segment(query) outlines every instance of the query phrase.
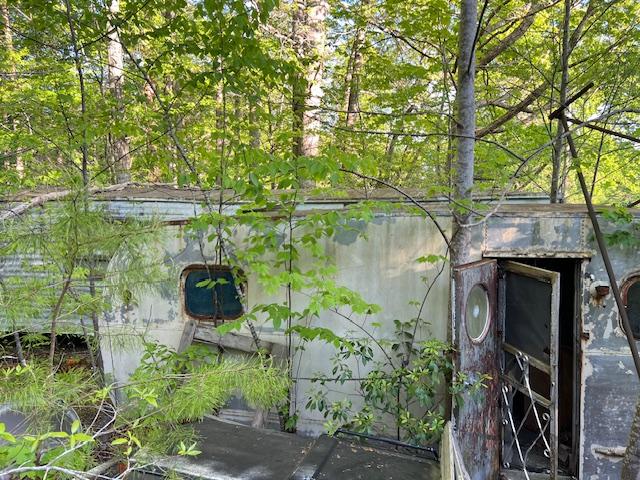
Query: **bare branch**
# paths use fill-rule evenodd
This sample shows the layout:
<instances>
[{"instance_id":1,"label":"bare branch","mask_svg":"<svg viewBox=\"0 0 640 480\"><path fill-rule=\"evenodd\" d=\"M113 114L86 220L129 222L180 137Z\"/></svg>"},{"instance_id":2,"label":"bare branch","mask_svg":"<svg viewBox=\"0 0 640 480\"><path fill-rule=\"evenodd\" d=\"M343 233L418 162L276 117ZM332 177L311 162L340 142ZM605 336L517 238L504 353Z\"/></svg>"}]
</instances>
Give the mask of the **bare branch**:
<instances>
[{"instance_id":1,"label":"bare branch","mask_svg":"<svg viewBox=\"0 0 640 480\"><path fill-rule=\"evenodd\" d=\"M44 205L46 203L63 199L77 191L69 189L45 193L37 196L27 202L21 203L14 207L3 211L0 214L0 221L5 221L11 218L20 216L32 208ZM137 185L136 183L122 183L104 187L95 187L87 189L89 194L103 193L108 192L121 190L128 186Z\"/></svg>"},{"instance_id":2,"label":"bare branch","mask_svg":"<svg viewBox=\"0 0 640 480\"><path fill-rule=\"evenodd\" d=\"M524 111L545 92L547 86L544 82L525 97L525 98L513 106L501 116L485 127L476 132L476 137L481 138L495 131L518 114Z\"/></svg>"},{"instance_id":3,"label":"bare branch","mask_svg":"<svg viewBox=\"0 0 640 480\"><path fill-rule=\"evenodd\" d=\"M536 8L536 2L530 3L528 12L518 26L512 31L499 43L492 48L481 57L478 62L478 68L484 68L503 52L509 48L529 30L535 19Z\"/></svg>"},{"instance_id":4,"label":"bare branch","mask_svg":"<svg viewBox=\"0 0 640 480\"><path fill-rule=\"evenodd\" d=\"M433 222L448 247L450 248L450 242L442 226L438 222L433 214L430 212L421 204L410 195L398 187L383 180L360 173L352 170L341 168L340 171L354 175L360 178L370 180L386 186L398 192L425 213Z\"/></svg>"}]
</instances>

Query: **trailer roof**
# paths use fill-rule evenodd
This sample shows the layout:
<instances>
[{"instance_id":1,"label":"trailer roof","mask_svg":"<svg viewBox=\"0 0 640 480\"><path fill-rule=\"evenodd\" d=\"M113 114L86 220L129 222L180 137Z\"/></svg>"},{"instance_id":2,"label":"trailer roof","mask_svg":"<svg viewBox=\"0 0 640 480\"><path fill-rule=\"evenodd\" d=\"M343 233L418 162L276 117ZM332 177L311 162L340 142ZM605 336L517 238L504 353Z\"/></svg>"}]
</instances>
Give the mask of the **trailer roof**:
<instances>
[{"instance_id":1,"label":"trailer roof","mask_svg":"<svg viewBox=\"0 0 640 480\"><path fill-rule=\"evenodd\" d=\"M104 199L133 200L165 200L199 202L203 201L205 194L212 201L218 201L220 196L220 190L203 191L197 188L187 187L180 187L170 184L131 184L118 189L92 194L94 198ZM300 192L306 201L319 203L340 201L340 202L372 200L406 201L406 196L399 192L390 188L364 189L308 189ZM0 201L12 203L26 201L47 193L64 190L63 188L43 187L37 189L25 190L3 196ZM513 192L506 196L510 202L547 202L549 197L545 194ZM447 198L443 196L438 197L418 189L402 189L407 194L418 201L439 202L446 202ZM223 199L228 203L238 198L232 190L224 190ZM487 201L496 198L492 193L478 195L478 199ZM273 190L274 195L287 192L283 190Z\"/></svg>"},{"instance_id":2,"label":"trailer roof","mask_svg":"<svg viewBox=\"0 0 640 480\"><path fill-rule=\"evenodd\" d=\"M166 210L170 219L192 217L194 213L201 212L206 197L213 205L220 202L221 192L217 190L203 191L199 189L186 187L179 188L169 184L131 184L118 189L93 193L92 198L96 201L110 204L107 210L124 213L133 212L137 215L144 215L148 210L158 214ZM400 192L389 188L367 189L317 189L300 191L299 199L304 208L298 209L302 212L331 209L339 209L364 201L382 201L400 204L411 204L409 197L439 215L450 215L450 203L448 198L441 196L433 196L422 190L414 189L404 189ZM492 215L521 215L525 216L550 215L587 215L586 205L579 203L550 204L548 195L541 193L514 192L504 195L497 193L477 194L474 200L492 207L485 209L492 211ZM0 203L11 205L31 201L39 196L63 190L56 188L41 188L33 190L27 190L7 195L0 199ZM231 190L222 191L222 202L228 207L245 203ZM274 190L274 195L287 192ZM595 207L601 211L606 207ZM486 214L484 209L477 213Z\"/></svg>"}]
</instances>

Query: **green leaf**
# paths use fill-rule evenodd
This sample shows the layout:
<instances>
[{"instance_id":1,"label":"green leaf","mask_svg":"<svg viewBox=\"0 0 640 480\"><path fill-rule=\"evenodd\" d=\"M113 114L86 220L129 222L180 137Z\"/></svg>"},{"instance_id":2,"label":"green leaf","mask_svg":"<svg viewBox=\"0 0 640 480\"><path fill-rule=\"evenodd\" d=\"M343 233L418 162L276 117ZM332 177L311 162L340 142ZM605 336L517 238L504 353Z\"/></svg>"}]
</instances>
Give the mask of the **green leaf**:
<instances>
[{"instance_id":1,"label":"green leaf","mask_svg":"<svg viewBox=\"0 0 640 480\"><path fill-rule=\"evenodd\" d=\"M68 438L69 434L66 432L59 431L61 432L49 432L45 433L42 437L42 439L53 438Z\"/></svg>"},{"instance_id":2,"label":"green leaf","mask_svg":"<svg viewBox=\"0 0 640 480\"><path fill-rule=\"evenodd\" d=\"M2 439L10 443L16 443L16 439L11 433L7 432L0 432L0 439Z\"/></svg>"},{"instance_id":3,"label":"green leaf","mask_svg":"<svg viewBox=\"0 0 640 480\"><path fill-rule=\"evenodd\" d=\"M74 440L78 442L93 442L94 438L91 436L85 433L77 433L73 435Z\"/></svg>"},{"instance_id":4,"label":"green leaf","mask_svg":"<svg viewBox=\"0 0 640 480\"><path fill-rule=\"evenodd\" d=\"M71 428L71 432L74 433L78 432L79 431L81 427L81 423L80 420L77 419L73 421Z\"/></svg>"},{"instance_id":5,"label":"green leaf","mask_svg":"<svg viewBox=\"0 0 640 480\"><path fill-rule=\"evenodd\" d=\"M244 321L242 318L241 319L234 321L222 323L215 328L220 335L224 335L232 331L236 330L240 330Z\"/></svg>"},{"instance_id":6,"label":"green leaf","mask_svg":"<svg viewBox=\"0 0 640 480\"><path fill-rule=\"evenodd\" d=\"M447 261L447 257L441 255L429 254L430 255L422 256L419 257L415 260L419 263L432 263L430 264L437 263L443 261Z\"/></svg>"},{"instance_id":7,"label":"green leaf","mask_svg":"<svg viewBox=\"0 0 640 480\"><path fill-rule=\"evenodd\" d=\"M260 182L257 176L253 172L249 172L249 179L252 184L257 187L261 186L260 185Z\"/></svg>"}]
</instances>

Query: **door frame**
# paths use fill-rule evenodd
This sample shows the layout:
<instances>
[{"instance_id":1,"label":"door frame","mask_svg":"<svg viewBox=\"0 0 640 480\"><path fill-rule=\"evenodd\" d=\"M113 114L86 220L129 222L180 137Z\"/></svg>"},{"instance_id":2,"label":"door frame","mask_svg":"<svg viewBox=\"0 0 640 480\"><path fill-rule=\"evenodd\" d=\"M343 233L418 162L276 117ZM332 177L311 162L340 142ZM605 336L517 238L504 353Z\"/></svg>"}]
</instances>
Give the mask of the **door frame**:
<instances>
[{"instance_id":1,"label":"door frame","mask_svg":"<svg viewBox=\"0 0 640 480\"><path fill-rule=\"evenodd\" d=\"M499 278L502 274L502 266L506 260L520 263L529 261L554 259L573 263L573 317L572 340L573 344L572 375L573 379L572 392L572 451L571 468L576 478L581 478L582 470L582 459L584 447L581 441L583 420L582 415L584 399L583 395L584 373L583 369L584 351L582 344L585 339L584 324L584 312L585 290L584 281L587 265L593 255L592 251L563 252L559 255L551 256L547 254L525 254L513 251L502 251L498 252L489 252L482 258L498 260ZM502 345L504 334L504 292L502 288L498 288L498 325L500 341L500 355L502 356Z\"/></svg>"},{"instance_id":2,"label":"door frame","mask_svg":"<svg viewBox=\"0 0 640 480\"><path fill-rule=\"evenodd\" d=\"M541 397L539 402L548 403L550 419L548 427L549 439L547 446L549 450L549 460L550 478L555 480L558 468L558 449L559 445L558 432L558 375L559 353L559 326L560 304L560 273L509 260L501 264L498 284L499 294L499 315L501 327L500 344L500 357L501 371L504 366L505 351L513 349L513 353L518 352L517 347L506 343L506 289L504 272L508 272L551 285L549 337L549 364L530 355L526 356L531 366L549 375L549 395L547 399L538 392L533 391L533 387L528 386L529 394L535 397L536 392ZM546 429L542 429L536 412L539 427L543 436ZM511 387L522 389L525 387L517 387L517 382L513 382ZM515 424L510 427L515 428Z\"/></svg>"}]
</instances>

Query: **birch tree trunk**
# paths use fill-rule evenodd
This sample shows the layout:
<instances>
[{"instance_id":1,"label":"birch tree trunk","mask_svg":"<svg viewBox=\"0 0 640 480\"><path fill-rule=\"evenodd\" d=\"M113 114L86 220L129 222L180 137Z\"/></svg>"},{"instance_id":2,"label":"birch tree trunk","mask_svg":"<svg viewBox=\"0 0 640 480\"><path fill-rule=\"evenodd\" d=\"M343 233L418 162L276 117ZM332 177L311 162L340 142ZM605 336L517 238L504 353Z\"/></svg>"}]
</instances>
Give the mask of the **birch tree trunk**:
<instances>
[{"instance_id":1,"label":"birch tree trunk","mask_svg":"<svg viewBox=\"0 0 640 480\"><path fill-rule=\"evenodd\" d=\"M470 257L470 229L464 225L469 221L474 177L474 155L476 120L475 83L475 72L476 68L474 47L477 24L477 0L462 0L461 4L457 69L458 73L458 87L456 95L456 115L457 127L455 131L456 138L457 154L454 176L454 194L455 204L453 210L454 233L451 244L451 266L467 263Z\"/></svg>"},{"instance_id":2,"label":"birch tree trunk","mask_svg":"<svg viewBox=\"0 0 640 480\"><path fill-rule=\"evenodd\" d=\"M328 0L297 0L293 20L293 36L297 54L304 67L303 75L294 81L293 90L294 141L293 146L293 152L295 156L317 156L319 152L320 133L319 109L323 95L322 81L326 40L326 19L328 11Z\"/></svg>"},{"instance_id":3,"label":"birch tree trunk","mask_svg":"<svg viewBox=\"0 0 640 480\"><path fill-rule=\"evenodd\" d=\"M115 103L114 116L115 123L121 121L124 114L124 101L123 97L124 79L124 55L122 45L120 41L117 25L113 23L120 11L119 0L111 0L109 7L109 13L107 26L108 54L108 88ZM116 174L116 183L125 183L131 181L131 161L129 143L126 135L119 133L110 133L110 145L108 163L113 166Z\"/></svg>"}]
</instances>

